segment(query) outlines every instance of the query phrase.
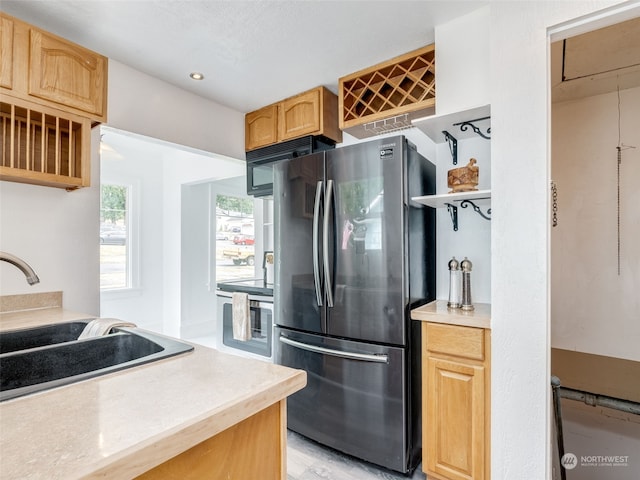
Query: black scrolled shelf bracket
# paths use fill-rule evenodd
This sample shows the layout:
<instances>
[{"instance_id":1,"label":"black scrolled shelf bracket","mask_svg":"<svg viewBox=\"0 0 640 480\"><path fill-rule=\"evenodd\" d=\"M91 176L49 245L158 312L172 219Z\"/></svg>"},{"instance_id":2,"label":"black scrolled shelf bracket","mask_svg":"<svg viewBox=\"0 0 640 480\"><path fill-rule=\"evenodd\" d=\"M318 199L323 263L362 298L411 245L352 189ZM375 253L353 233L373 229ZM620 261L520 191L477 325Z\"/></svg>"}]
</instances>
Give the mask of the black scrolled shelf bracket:
<instances>
[{"instance_id":1,"label":"black scrolled shelf bracket","mask_svg":"<svg viewBox=\"0 0 640 480\"><path fill-rule=\"evenodd\" d=\"M448 131L444 130L441 132L444 134L446 142L448 143L451 154L452 155L453 165L457 165L457 139L451 135Z\"/></svg>"},{"instance_id":2,"label":"black scrolled shelf bracket","mask_svg":"<svg viewBox=\"0 0 640 480\"><path fill-rule=\"evenodd\" d=\"M484 117L466 121L453 124L453 126L459 126L460 130L463 132L467 131L469 127L478 135L483 138L489 140L491 139L491 127L487 128L486 133L487 134L483 133L481 129L474 124L474 122L478 122L492 118L489 116Z\"/></svg>"},{"instance_id":3,"label":"black scrolled shelf bracket","mask_svg":"<svg viewBox=\"0 0 640 480\"><path fill-rule=\"evenodd\" d=\"M472 206L473 210L477 213L483 218L490 221L491 219L491 208L488 209L486 214L483 213L480 207L470 200L463 200L460 205L462 208L466 208L470 205Z\"/></svg>"},{"instance_id":4,"label":"black scrolled shelf bracket","mask_svg":"<svg viewBox=\"0 0 640 480\"><path fill-rule=\"evenodd\" d=\"M447 209L450 215L453 226L453 231L458 231L458 210L456 206L452 204L446 203Z\"/></svg>"}]
</instances>

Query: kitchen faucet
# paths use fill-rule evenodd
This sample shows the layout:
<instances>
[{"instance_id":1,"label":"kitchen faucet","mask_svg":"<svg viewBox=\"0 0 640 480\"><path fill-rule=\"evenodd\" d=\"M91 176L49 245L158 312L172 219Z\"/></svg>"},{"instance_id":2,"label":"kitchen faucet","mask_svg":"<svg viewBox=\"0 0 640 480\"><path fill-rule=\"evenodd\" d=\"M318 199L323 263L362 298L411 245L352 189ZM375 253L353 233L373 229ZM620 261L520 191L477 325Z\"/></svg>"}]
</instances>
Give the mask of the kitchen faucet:
<instances>
[{"instance_id":1,"label":"kitchen faucet","mask_svg":"<svg viewBox=\"0 0 640 480\"><path fill-rule=\"evenodd\" d=\"M40 281L34 270L23 260L15 256L5 252L0 252L0 260L7 262L12 264L21 270L25 276L27 281L30 285L34 285Z\"/></svg>"}]
</instances>

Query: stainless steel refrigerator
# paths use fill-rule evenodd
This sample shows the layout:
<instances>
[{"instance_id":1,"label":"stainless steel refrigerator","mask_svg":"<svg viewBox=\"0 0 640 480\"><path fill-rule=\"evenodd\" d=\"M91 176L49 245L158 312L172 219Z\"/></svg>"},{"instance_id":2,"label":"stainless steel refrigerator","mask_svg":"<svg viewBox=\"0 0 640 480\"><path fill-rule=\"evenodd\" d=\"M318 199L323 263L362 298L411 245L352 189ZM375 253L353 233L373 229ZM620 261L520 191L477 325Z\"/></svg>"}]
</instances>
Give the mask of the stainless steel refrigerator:
<instances>
[{"instance_id":1,"label":"stainless steel refrigerator","mask_svg":"<svg viewBox=\"0 0 640 480\"><path fill-rule=\"evenodd\" d=\"M418 465L421 450L420 331L418 323L410 320L410 309L435 298L435 213L411 201L411 197L435 193L435 166L423 157L403 135L339 148L282 162L274 167L275 253L274 319L276 326L276 363L306 370L308 375L307 387L288 398L288 426L291 430L350 455L399 472L408 473Z\"/></svg>"}]
</instances>

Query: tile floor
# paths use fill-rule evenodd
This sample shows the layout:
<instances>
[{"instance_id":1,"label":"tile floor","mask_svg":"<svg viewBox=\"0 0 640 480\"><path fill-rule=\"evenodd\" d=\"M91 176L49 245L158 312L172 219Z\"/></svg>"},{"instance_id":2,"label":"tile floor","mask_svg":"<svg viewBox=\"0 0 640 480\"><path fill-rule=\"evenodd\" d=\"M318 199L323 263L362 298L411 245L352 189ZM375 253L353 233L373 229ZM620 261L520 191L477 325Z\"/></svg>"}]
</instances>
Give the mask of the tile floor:
<instances>
[{"instance_id":1,"label":"tile floor","mask_svg":"<svg viewBox=\"0 0 640 480\"><path fill-rule=\"evenodd\" d=\"M288 480L419 480L423 480L427 477L421 470L421 465L418 466L411 477L377 467L371 464L357 460L313 442L289 430L288 434L287 465Z\"/></svg>"}]
</instances>

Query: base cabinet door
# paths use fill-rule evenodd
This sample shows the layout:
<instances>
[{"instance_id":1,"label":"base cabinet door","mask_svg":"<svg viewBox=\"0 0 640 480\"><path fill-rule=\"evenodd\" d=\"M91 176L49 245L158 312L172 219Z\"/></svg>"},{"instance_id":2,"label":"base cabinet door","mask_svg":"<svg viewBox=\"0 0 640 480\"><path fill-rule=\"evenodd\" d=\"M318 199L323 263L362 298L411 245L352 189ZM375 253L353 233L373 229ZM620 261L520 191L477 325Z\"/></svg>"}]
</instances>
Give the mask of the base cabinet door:
<instances>
[{"instance_id":1,"label":"base cabinet door","mask_svg":"<svg viewBox=\"0 0 640 480\"><path fill-rule=\"evenodd\" d=\"M427 449L427 471L442 475L446 479L483 479L484 437L484 367L474 366L432 358L427 359L429 383L427 405L427 417L426 434L429 441L422 447Z\"/></svg>"}]
</instances>

